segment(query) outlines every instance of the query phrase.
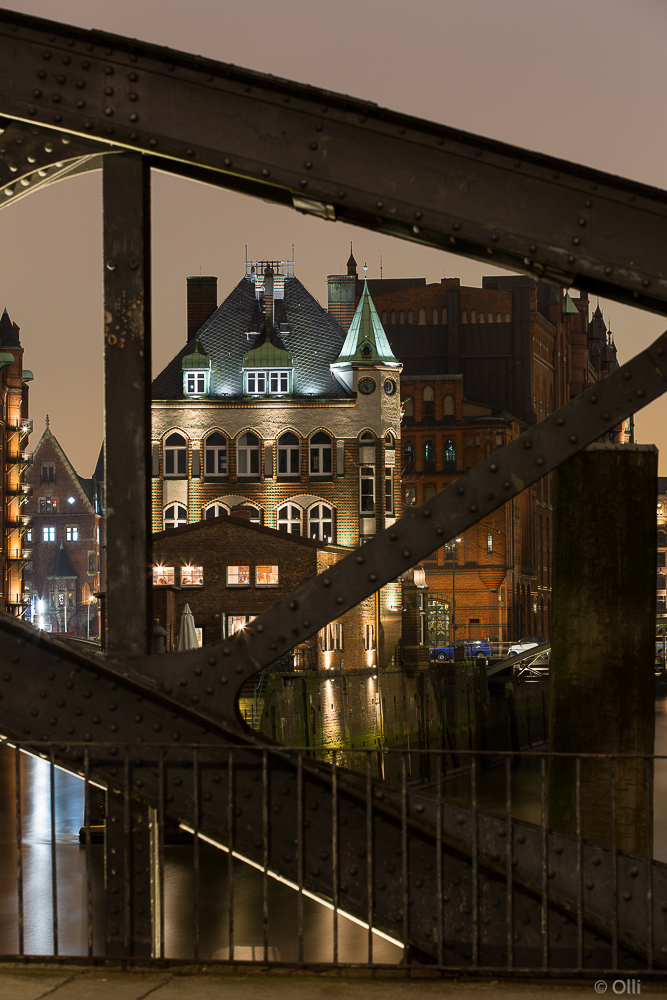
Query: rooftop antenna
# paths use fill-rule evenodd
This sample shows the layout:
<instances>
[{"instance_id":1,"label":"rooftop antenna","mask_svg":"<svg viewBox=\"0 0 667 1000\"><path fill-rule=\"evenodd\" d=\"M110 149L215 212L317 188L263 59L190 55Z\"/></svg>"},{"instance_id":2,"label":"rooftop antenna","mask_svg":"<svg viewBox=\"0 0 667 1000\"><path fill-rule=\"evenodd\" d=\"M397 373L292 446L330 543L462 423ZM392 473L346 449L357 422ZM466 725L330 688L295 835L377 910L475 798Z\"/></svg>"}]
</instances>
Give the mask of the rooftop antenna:
<instances>
[{"instance_id":1,"label":"rooftop antenna","mask_svg":"<svg viewBox=\"0 0 667 1000\"><path fill-rule=\"evenodd\" d=\"M365 258L364 266L365 280L367 277L367 269L368 271L367 262Z\"/></svg>"},{"instance_id":2,"label":"rooftop antenna","mask_svg":"<svg viewBox=\"0 0 667 1000\"><path fill-rule=\"evenodd\" d=\"M292 244L292 275L294 275L295 256L294 253L294 244Z\"/></svg>"},{"instance_id":3,"label":"rooftop antenna","mask_svg":"<svg viewBox=\"0 0 667 1000\"><path fill-rule=\"evenodd\" d=\"M383 262L382 253L380 256L380 277L382 281L383 275Z\"/></svg>"},{"instance_id":4,"label":"rooftop antenna","mask_svg":"<svg viewBox=\"0 0 667 1000\"><path fill-rule=\"evenodd\" d=\"M247 243L245 246L245 272L247 275L247 265L248 261L247 256Z\"/></svg>"}]
</instances>

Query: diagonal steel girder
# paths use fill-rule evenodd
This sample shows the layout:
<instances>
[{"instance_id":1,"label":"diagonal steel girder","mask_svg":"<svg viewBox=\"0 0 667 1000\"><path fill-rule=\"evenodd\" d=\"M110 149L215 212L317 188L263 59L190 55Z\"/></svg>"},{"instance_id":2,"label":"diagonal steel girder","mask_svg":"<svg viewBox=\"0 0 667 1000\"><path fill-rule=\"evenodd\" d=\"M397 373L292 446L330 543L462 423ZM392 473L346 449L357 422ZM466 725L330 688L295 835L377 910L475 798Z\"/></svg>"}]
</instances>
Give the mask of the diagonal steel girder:
<instances>
[{"instance_id":1,"label":"diagonal steel girder","mask_svg":"<svg viewBox=\"0 0 667 1000\"><path fill-rule=\"evenodd\" d=\"M667 312L667 276L662 265L667 204L666 192L594 170L381 108L375 104L138 41L0 10L0 116L51 131L57 161L64 159L59 135L86 140L110 151L128 149L144 152L159 169L278 202L332 221L336 219L528 273L538 278L587 290L659 312ZM10 203L34 172L19 142L0 145L8 165L1 176L0 205Z\"/></svg>"}]
</instances>

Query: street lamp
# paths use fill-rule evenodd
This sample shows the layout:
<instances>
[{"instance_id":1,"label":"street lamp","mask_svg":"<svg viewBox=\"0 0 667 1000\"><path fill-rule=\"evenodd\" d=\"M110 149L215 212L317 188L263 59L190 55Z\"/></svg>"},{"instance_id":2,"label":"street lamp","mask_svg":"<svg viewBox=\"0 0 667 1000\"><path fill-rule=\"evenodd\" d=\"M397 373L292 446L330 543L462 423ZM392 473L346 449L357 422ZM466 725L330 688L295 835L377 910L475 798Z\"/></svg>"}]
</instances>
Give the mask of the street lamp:
<instances>
[{"instance_id":1,"label":"street lamp","mask_svg":"<svg viewBox=\"0 0 667 1000\"><path fill-rule=\"evenodd\" d=\"M94 596L91 596L87 603L87 639L90 640L90 610L91 604L96 603Z\"/></svg>"},{"instance_id":2,"label":"street lamp","mask_svg":"<svg viewBox=\"0 0 667 1000\"><path fill-rule=\"evenodd\" d=\"M456 596L455 585L456 575L457 553L457 544L463 540L460 536L450 540L450 546L453 546L453 559L452 582L452 648L455 649L456 643Z\"/></svg>"}]
</instances>

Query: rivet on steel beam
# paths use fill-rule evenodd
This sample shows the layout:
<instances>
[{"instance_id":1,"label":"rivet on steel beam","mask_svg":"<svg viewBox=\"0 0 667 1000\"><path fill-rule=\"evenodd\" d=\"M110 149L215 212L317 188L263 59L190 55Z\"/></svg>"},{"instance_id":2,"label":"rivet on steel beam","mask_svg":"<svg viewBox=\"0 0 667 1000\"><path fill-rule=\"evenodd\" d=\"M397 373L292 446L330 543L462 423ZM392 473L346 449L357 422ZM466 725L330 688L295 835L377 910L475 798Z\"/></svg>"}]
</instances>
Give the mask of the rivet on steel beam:
<instances>
[{"instance_id":1,"label":"rivet on steel beam","mask_svg":"<svg viewBox=\"0 0 667 1000\"><path fill-rule=\"evenodd\" d=\"M105 74L108 75L112 75L114 72L114 68L111 66L106 66L104 70Z\"/></svg>"},{"instance_id":2,"label":"rivet on steel beam","mask_svg":"<svg viewBox=\"0 0 667 1000\"><path fill-rule=\"evenodd\" d=\"M346 192L343 190L339 190L337 193L338 197L343 198L346 196Z\"/></svg>"},{"instance_id":3,"label":"rivet on steel beam","mask_svg":"<svg viewBox=\"0 0 667 1000\"><path fill-rule=\"evenodd\" d=\"M108 260L106 266L108 270L113 271L116 269L116 262L113 260Z\"/></svg>"},{"instance_id":4,"label":"rivet on steel beam","mask_svg":"<svg viewBox=\"0 0 667 1000\"><path fill-rule=\"evenodd\" d=\"M225 158L224 161L224 165L227 166L231 166L232 161L231 160L230 158Z\"/></svg>"},{"instance_id":5,"label":"rivet on steel beam","mask_svg":"<svg viewBox=\"0 0 667 1000\"><path fill-rule=\"evenodd\" d=\"M398 534L396 531L392 531L389 535L389 539L392 541L396 541L398 538Z\"/></svg>"},{"instance_id":6,"label":"rivet on steel beam","mask_svg":"<svg viewBox=\"0 0 667 1000\"><path fill-rule=\"evenodd\" d=\"M575 257L572 255L568 255L567 260L569 264L574 264L575 262Z\"/></svg>"},{"instance_id":7,"label":"rivet on steel beam","mask_svg":"<svg viewBox=\"0 0 667 1000\"><path fill-rule=\"evenodd\" d=\"M578 225L583 228L586 224L586 220L584 218L580 218L578 221Z\"/></svg>"},{"instance_id":8,"label":"rivet on steel beam","mask_svg":"<svg viewBox=\"0 0 667 1000\"><path fill-rule=\"evenodd\" d=\"M492 463L489 468L491 472L497 472L498 470L498 466L496 463Z\"/></svg>"},{"instance_id":9,"label":"rivet on steel beam","mask_svg":"<svg viewBox=\"0 0 667 1000\"><path fill-rule=\"evenodd\" d=\"M610 266L606 266L604 269L604 273L607 275L611 275L612 271L612 269Z\"/></svg>"},{"instance_id":10,"label":"rivet on steel beam","mask_svg":"<svg viewBox=\"0 0 667 1000\"><path fill-rule=\"evenodd\" d=\"M422 516L425 518L430 518L432 513L430 509L427 508L422 511Z\"/></svg>"},{"instance_id":11,"label":"rivet on steel beam","mask_svg":"<svg viewBox=\"0 0 667 1000\"><path fill-rule=\"evenodd\" d=\"M597 395L593 394L594 395L590 396L589 401L591 404L595 404L599 401Z\"/></svg>"},{"instance_id":12,"label":"rivet on steel beam","mask_svg":"<svg viewBox=\"0 0 667 1000\"><path fill-rule=\"evenodd\" d=\"M565 418L559 417L556 422L558 426L563 426L565 422L564 419Z\"/></svg>"},{"instance_id":13,"label":"rivet on steel beam","mask_svg":"<svg viewBox=\"0 0 667 1000\"><path fill-rule=\"evenodd\" d=\"M108 96L112 96L114 93L114 88L110 86L109 86L105 88L105 95Z\"/></svg>"},{"instance_id":14,"label":"rivet on steel beam","mask_svg":"<svg viewBox=\"0 0 667 1000\"><path fill-rule=\"evenodd\" d=\"M223 655L227 656L231 655L232 649L231 651L231 647L227 646L226 645L223 649Z\"/></svg>"},{"instance_id":15,"label":"rivet on steel beam","mask_svg":"<svg viewBox=\"0 0 667 1000\"><path fill-rule=\"evenodd\" d=\"M294 600L290 601L289 606L291 610L296 610L298 607L298 602Z\"/></svg>"},{"instance_id":16,"label":"rivet on steel beam","mask_svg":"<svg viewBox=\"0 0 667 1000\"><path fill-rule=\"evenodd\" d=\"M461 224L458 222L454 222L452 227L455 231L459 231L461 227Z\"/></svg>"},{"instance_id":17,"label":"rivet on steel beam","mask_svg":"<svg viewBox=\"0 0 667 1000\"><path fill-rule=\"evenodd\" d=\"M138 99L138 94L132 91L129 95L129 100L132 102L136 102Z\"/></svg>"},{"instance_id":18,"label":"rivet on steel beam","mask_svg":"<svg viewBox=\"0 0 667 1000\"><path fill-rule=\"evenodd\" d=\"M14 192L12 189L8 188L4 189L4 194L9 197L13 196Z\"/></svg>"},{"instance_id":19,"label":"rivet on steel beam","mask_svg":"<svg viewBox=\"0 0 667 1000\"><path fill-rule=\"evenodd\" d=\"M650 285L650 280L645 278L642 282L642 286L647 289Z\"/></svg>"},{"instance_id":20,"label":"rivet on steel beam","mask_svg":"<svg viewBox=\"0 0 667 1000\"><path fill-rule=\"evenodd\" d=\"M529 247L529 251L532 253L535 253L537 249L536 245L535 244L531 244Z\"/></svg>"},{"instance_id":21,"label":"rivet on steel beam","mask_svg":"<svg viewBox=\"0 0 667 1000\"><path fill-rule=\"evenodd\" d=\"M10 164L9 166L10 172L15 173L18 171L18 166L15 164Z\"/></svg>"},{"instance_id":22,"label":"rivet on steel beam","mask_svg":"<svg viewBox=\"0 0 667 1000\"><path fill-rule=\"evenodd\" d=\"M228 678L225 676L221 676L220 678L220 682L222 685L226 685L228 682Z\"/></svg>"},{"instance_id":23,"label":"rivet on steel beam","mask_svg":"<svg viewBox=\"0 0 667 1000\"><path fill-rule=\"evenodd\" d=\"M410 550L405 549L402 554L403 558L408 559L412 556Z\"/></svg>"},{"instance_id":24,"label":"rivet on steel beam","mask_svg":"<svg viewBox=\"0 0 667 1000\"><path fill-rule=\"evenodd\" d=\"M458 496L463 496L465 493L465 488L461 485L462 486L458 486L456 491Z\"/></svg>"},{"instance_id":25,"label":"rivet on steel beam","mask_svg":"<svg viewBox=\"0 0 667 1000\"><path fill-rule=\"evenodd\" d=\"M30 105L28 109L28 113L31 115L35 115L37 113L37 109L34 105Z\"/></svg>"},{"instance_id":26,"label":"rivet on steel beam","mask_svg":"<svg viewBox=\"0 0 667 1000\"><path fill-rule=\"evenodd\" d=\"M373 573L369 574L369 581L372 582L376 582L377 580L377 574Z\"/></svg>"},{"instance_id":27,"label":"rivet on steel beam","mask_svg":"<svg viewBox=\"0 0 667 1000\"><path fill-rule=\"evenodd\" d=\"M110 116L113 115L113 109L109 107L106 107L104 112L106 116Z\"/></svg>"},{"instance_id":28,"label":"rivet on steel beam","mask_svg":"<svg viewBox=\"0 0 667 1000\"><path fill-rule=\"evenodd\" d=\"M336 599L336 603L339 604L339 605L344 603L344 599L342 596L338 596Z\"/></svg>"},{"instance_id":29,"label":"rivet on steel beam","mask_svg":"<svg viewBox=\"0 0 667 1000\"><path fill-rule=\"evenodd\" d=\"M478 508L479 507L475 504L471 504L469 508L470 512L474 513L477 512Z\"/></svg>"},{"instance_id":30,"label":"rivet on steel beam","mask_svg":"<svg viewBox=\"0 0 667 1000\"><path fill-rule=\"evenodd\" d=\"M303 623L303 628L308 628L312 625L311 624L310 620L304 620Z\"/></svg>"},{"instance_id":31,"label":"rivet on steel beam","mask_svg":"<svg viewBox=\"0 0 667 1000\"><path fill-rule=\"evenodd\" d=\"M137 260L133 259L129 261L129 268L134 270L138 268L139 267L139 263Z\"/></svg>"},{"instance_id":32,"label":"rivet on steel beam","mask_svg":"<svg viewBox=\"0 0 667 1000\"><path fill-rule=\"evenodd\" d=\"M28 178L22 178L20 182L22 186L27 187L30 183L30 179Z\"/></svg>"},{"instance_id":33,"label":"rivet on steel beam","mask_svg":"<svg viewBox=\"0 0 667 1000\"><path fill-rule=\"evenodd\" d=\"M623 374L623 379L627 380L631 379L632 376L630 371L626 370Z\"/></svg>"},{"instance_id":34,"label":"rivet on steel beam","mask_svg":"<svg viewBox=\"0 0 667 1000\"><path fill-rule=\"evenodd\" d=\"M444 529L439 526L436 528L436 532L435 532L437 536L442 536L444 533Z\"/></svg>"},{"instance_id":35,"label":"rivet on steel beam","mask_svg":"<svg viewBox=\"0 0 667 1000\"><path fill-rule=\"evenodd\" d=\"M94 129L93 128L93 123L89 121L86 121L84 125L85 129L90 130Z\"/></svg>"},{"instance_id":36,"label":"rivet on steel beam","mask_svg":"<svg viewBox=\"0 0 667 1000\"><path fill-rule=\"evenodd\" d=\"M60 94L56 93L52 95L52 99L53 103L58 103L62 100Z\"/></svg>"},{"instance_id":37,"label":"rivet on steel beam","mask_svg":"<svg viewBox=\"0 0 667 1000\"><path fill-rule=\"evenodd\" d=\"M360 565L364 563L365 561L364 557L361 555L357 555L356 558L356 563Z\"/></svg>"},{"instance_id":38,"label":"rivet on steel beam","mask_svg":"<svg viewBox=\"0 0 667 1000\"><path fill-rule=\"evenodd\" d=\"M80 99L76 103L77 109L81 109L85 108L85 101L84 101Z\"/></svg>"},{"instance_id":39,"label":"rivet on steel beam","mask_svg":"<svg viewBox=\"0 0 667 1000\"><path fill-rule=\"evenodd\" d=\"M641 388L636 391L636 396L640 398L644 397L645 393L643 389L642 390Z\"/></svg>"},{"instance_id":40,"label":"rivet on steel beam","mask_svg":"<svg viewBox=\"0 0 667 1000\"><path fill-rule=\"evenodd\" d=\"M656 354L661 357L664 356L665 352L664 348L660 347L656 349Z\"/></svg>"},{"instance_id":41,"label":"rivet on steel beam","mask_svg":"<svg viewBox=\"0 0 667 1000\"><path fill-rule=\"evenodd\" d=\"M54 117L54 122L58 123L62 122L62 115L60 114L55 114Z\"/></svg>"},{"instance_id":42,"label":"rivet on steel beam","mask_svg":"<svg viewBox=\"0 0 667 1000\"><path fill-rule=\"evenodd\" d=\"M189 147L190 148L187 148L186 152L188 156L193 156L195 155L195 151L193 148Z\"/></svg>"},{"instance_id":43,"label":"rivet on steel beam","mask_svg":"<svg viewBox=\"0 0 667 1000\"><path fill-rule=\"evenodd\" d=\"M138 76L136 72L130 72L132 73L128 74L128 79L133 82L137 81L138 80Z\"/></svg>"},{"instance_id":44,"label":"rivet on steel beam","mask_svg":"<svg viewBox=\"0 0 667 1000\"><path fill-rule=\"evenodd\" d=\"M263 168L262 173L262 174L264 177L268 177L270 176L270 172L268 168Z\"/></svg>"},{"instance_id":45,"label":"rivet on steel beam","mask_svg":"<svg viewBox=\"0 0 667 1000\"><path fill-rule=\"evenodd\" d=\"M384 207L384 203L383 201L379 201L376 203L376 207L379 209L383 209Z\"/></svg>"},{"instance_id":46,"label":"rivet on steel beam","mask_svg":"<svg viewBox=\"0 0 667 1000\"><path fill-rule=\"evenodd\" d=\"M308 160L304 162L304 168L307 169L311 169L312 167L312 161Z\"/></svg>"},{"instance_id":47,"label":"rivet on steel beam","mask_svg":"<svg viewBox=\"0 0 667 1000\"><path fill-rule=\"evenodd\" d=\"M420 220L423 216L423 215L421 211L416 211L414 217L418 220Z\"/></svg>"},{"instance_id":48,"label":"rivet on steel beam","mask_svg":"<svg viewBox=\"0 0 667 1000\"><path fill-rule=\"evenodd\" d=\"M331 585L331 579L329 578L324 578L322 582L324 587L330 587Z\"/></svg>"},{"instance_id":49,"label":"rivet on steel beam","mask_svg":"<svg viewBox=\"0 0 667 1000\"><path fill-rule=\"evenodd\" d=\"M577 435L572 434L574 435L570 435L569 439L570 443L574 444L577 443L578 439Z\"/></svg>"},{"instance_id":50,"label":"rivet on steel beam","mask_svg":"<svg viewBox=\"0 0 667 1000\"><path fill-rule=\"evenodd\" d=\"M418 225L413 225L412 230L414 234L418 234L421 232L420 227L416 226Z\"/></svg>"},{"instance_id":51,"label":"rivet on steel beam","mask_svg":"<svg viewBox=\"0 0 667 1000\"><path fill-rule=\"evenodd\" d=\"M574 245L579 246L581 242L580 238L578 237L574 237L572 241Z\"/></svg>"},{"instance_id":52,"label":"rivet on steel beam","mask_svg":"<svg viewBox=\"0 0 667 1000\"><path fill-rule=\"evenodd\" d=\"M47 51L43 51L43 59L47 61L51 59L51 53Z\"/></svg>"},{"instance_id":53,"label":"rivet on steel beam","mask_svg":"<svg viewBox=\"0 0 667 1000\"><path fill-rule=\"evenodd\" d=\"M57 82L60 84L64 84L66 81L66 77L62 74L57 77Z\"/></svg>"},{"instance_id":54,"label":"rivet on steel beam","mask_svg":"<svg viewBox=\"0 0 667 1000\"><path fill-rule=\"evenodd\" d=\"M42 97L42 92L40 89L36 89L34 90L33 91L33 97L37 99Z\"/></svg>"},{"instance_id":55,"label":"rivet on steel beam","mask_svg":"<svg viewBox=\"0 0 667 1000\"><path fill-rule=\"evenodd\" d=\"M524 449L528 450L532 447L532 443L530 440L526 440L523 445Z\"/></svg>"},{"instance_id":56,"label":"rivet on steel beam","mask_svg":"<svg viewBox=\"0 0 667 1000\"><path fill-rule=\"evenodd\" d=\"M544 464L544 459L540 458L539 457L536 461L536 465L539 466L545 465Z\"/></svg>"},{"instance_id":57,"label":"rivet on steel beam","mask_svg":"<svg viewBox=\"0 0 667 1000\"><path fill-rule=\"evenodd\" d=\"M506 480L506 481L503 482L503 488L506 489L510 489L512 484L511 483L511 482Z\"/></svg>"},{"instance_id":58,"label":"rivet on steel beam","mask_svg":"<svg viewBox=\"0 0 667 1000\"><path fill-rule=\"evenodd\" d=\"M491 238L492 241L495 242L498 240L498 234L494 233L492 233Z\"/></svg>"}]
</instances>

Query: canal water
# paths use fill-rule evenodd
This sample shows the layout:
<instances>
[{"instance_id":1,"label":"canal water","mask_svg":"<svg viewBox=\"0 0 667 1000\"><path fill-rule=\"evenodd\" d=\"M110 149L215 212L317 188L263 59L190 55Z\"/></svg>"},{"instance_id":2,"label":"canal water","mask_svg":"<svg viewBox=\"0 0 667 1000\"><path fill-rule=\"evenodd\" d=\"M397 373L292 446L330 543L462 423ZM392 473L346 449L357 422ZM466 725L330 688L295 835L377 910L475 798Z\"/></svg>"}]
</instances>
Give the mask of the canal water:
<instances>
[{"instance_id":1,"label":"canal water","mask_svg":"<svg viewBox=\"0 0 667 1000\"><path fill-rule=\"evenodd\" d=\"M49 766L43 761L21 754L23 838L24 947L27 954L48 955L53 954L52 874ZM65 772L55 771L56 838L56 875L58 906L59 951L62 956L87 954L85 854L77 839L83 816L83 781ZM18 917L14 750L0 746L0 954L15 954L18 948ZM192 958L194 945L194 890L192 846L182 845L165 847L165 954L172 958ZM228 959L228 856L204 842L200 846L200 957L204 959ZM262 873L239 861L234 861L234 958L241 960L264 959ZM298 960L297 923L297 894L285 884L268 879L268 960L288 962ZM333 916L331 910L308 898L304 899L304 959L308 962L332 962ZM512 811L515 817L540 822L540 764L538 755L530 762L524 758L512 774ZM667 863L667 760L656 761L654 805L654 857ZM368 932L353 922L339 917L339 961L356 963L368 961ZM103 954L103 847L92 845L94 954ZM477 781L479 807L505 811L504 770L480 771ZM656 754L667 754L667 696L656 700ZM401 949L378 935L373 935L373 961L394 964L401 960ZM447 785L446 795L463 801L469 797L470 780L467 776Z\"/></svg>"}]
</instances>

